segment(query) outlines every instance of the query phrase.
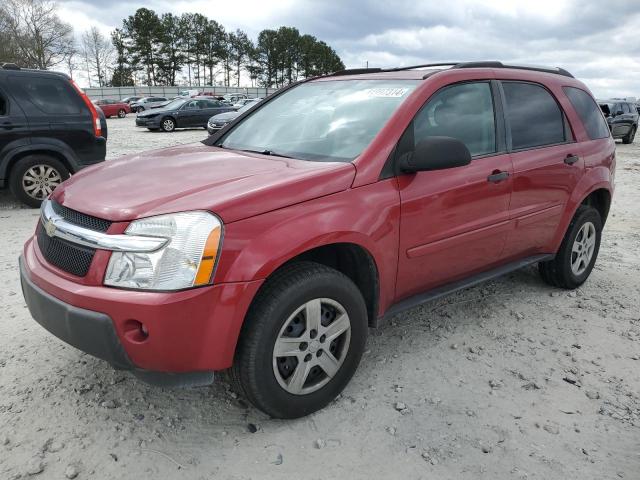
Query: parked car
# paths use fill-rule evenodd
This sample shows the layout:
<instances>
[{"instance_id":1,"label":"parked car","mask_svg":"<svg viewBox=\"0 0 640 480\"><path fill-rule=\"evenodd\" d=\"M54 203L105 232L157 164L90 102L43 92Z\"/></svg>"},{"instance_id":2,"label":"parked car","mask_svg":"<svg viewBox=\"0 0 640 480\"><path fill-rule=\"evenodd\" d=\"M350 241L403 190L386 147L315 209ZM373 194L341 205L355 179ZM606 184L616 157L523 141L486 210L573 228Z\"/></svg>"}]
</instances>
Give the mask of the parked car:
<instances>
[{"instance_id":1,"label":"parked car","mask_svg":"<svg viewBox=\"0 0 640 480\"><path fill-rule=\"evenodd\" d=\"M123 101L121 102L131 105L131 103L135 102L141 99L143 97L134 96L130 96L132 97L126 97L120 101Z\"/></svg>"},{"instance_id":2,"label":"parked car","mask_svg":"<svg viewBox=\"0 0 640 480\"><path fill-rule=\"evenodd\" d=\"M164 97L144 97L130 104L130 106L132 111L137 113L165 104L170 101Z\"/></svg>"},{"instance_id":3,"label":"parked car","mask_svg":"<svg viewBox=\"0 0 640 480\"><path fill-rule=\"evenodd\" d=\"M238 118L236 122L201 143L136 154L109 162L64 183L44 204L35 235L26 243L19 265L25 299L35 320L67 343L156 384L210 384L214 371L227 369L237 391L273 418L303 417L327 405L348 383L363 356L368 328L427 301L535 263L544 281L558 288L575 289L586 281L594 267L614 187L615 145L600 110L585 85L563 69L506 66L498 62L347 71L287 86Z\"/></svg>"},{"instance_id":4,"label":"parked car","mask_svg":"<svg viewBox=\"0 0 640 480\"><path fill-rule=\"evenodd\" d=\"M103 99L94 101L94 104L98 106L102 111L104 113L105 117L109 118L113 116L117 116L119 118L125 118L128 113L132 113L129 104L115 100Z\"/></svg>"},{"instance_id":5,"label":"parked car","mask_svg":"<svg viewBox=\"0 0 640 480\"><path fill-rule=\"evenodd\" d=\"M240 101L248 98L248 95L244 94L236 93L230 93L232 94L227 94L223 95L224 101L225 101L232 105L239 102Z\"/></svg>"},{"instance_id":6,"label":"parked car","mask_svg":"<svg viewBox=\"0 0 640 480\"><path fill-rule=\"evenodd\" d=\"M623 143L628 144L633 143L638 126L639 114L635 104L633 103L621 100L600 100L599 105L606 119L612 135L615 139L622 139Z\"/></svg>"},{"instance_id":7,"label":"parked car","mask_svg":"<svg viewBox=\"0 0 640 480\"><path fill-rule=\"evenodd\" d=\"M245 98L247 99L242 99L232 105L235 109L239 109L241 108L248 103L251 103L256 101L257 100L262 100L262 98Z\"/></svg>"},{"instance_id":8,"label":"parked car","mask_svg":"<svg viewBox=\"0 0 640 480\"><path fill-rule=\"evenodd\" d=\"M236 111L233 107L225 113L220 113L213 116L208 120L207 127L208 133L211 135L218 131L239 116L261 101L261 99L252 99Z\"/></svg>"},{"instance_id":9,"label":"parked car","mask_svg":"<svg viewBox=\"0 0 640 480\"><path fill-rule=\"evenodd\" d=\"M164 107L143 112L138 114L136 118L136 126L146 128L150 130L162 130L166 132L171 132L178 128L207 128L207 120L214 114L223 112L232 111L233 109L224 105L219 101L206 98L198 98L194 99L176 99Z\"/></svg>"},{"instance_id":10,"label":"parked car","mask_svg":"<svg viewBox=\"0 0 640 480\"><path fill-rule=\"evenodd\" d=\"M20 69L14 64L0 64L0 188L9 187L18 199L29 206L36 207L63 181L84 167L104 161L106 153L107 127L105 117L68 76L57 72Z\"/></svg>"}]
</instances>

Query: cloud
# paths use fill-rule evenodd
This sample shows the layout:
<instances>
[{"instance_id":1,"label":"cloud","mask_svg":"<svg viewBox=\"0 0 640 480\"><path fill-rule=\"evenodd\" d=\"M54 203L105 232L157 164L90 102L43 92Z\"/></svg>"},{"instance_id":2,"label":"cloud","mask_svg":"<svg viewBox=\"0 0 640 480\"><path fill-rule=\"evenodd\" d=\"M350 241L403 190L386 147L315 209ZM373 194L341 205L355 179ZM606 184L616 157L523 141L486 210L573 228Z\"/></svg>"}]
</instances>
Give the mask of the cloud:
<instances>
[{"instance_id":1,"label":"cloud","mask_svg":"<svg viewBox=\"0 0 640 480\"><path fill-rule=\"evenodd\" d=\"M562 66L587 83L597 96L640 96L640 2L624 0L609 0L605 2L570 0L546 0L526 1L504 0L461 0L448 2L428 0L238 0L231 2L153 0L144 2L145 6L159 12L200 12L232 29L241 28L254 38L263 28L276 28L282 25L295 26L302 32L314 35L333 46L349 67L375 66L388 67L435 61L498 60L523 63ZM63 0L60 4L62 16L80 31L95 25L107 33L138 7L125 0L111 0L106 8L103 0Z\"/></svg>"}]
</instances>

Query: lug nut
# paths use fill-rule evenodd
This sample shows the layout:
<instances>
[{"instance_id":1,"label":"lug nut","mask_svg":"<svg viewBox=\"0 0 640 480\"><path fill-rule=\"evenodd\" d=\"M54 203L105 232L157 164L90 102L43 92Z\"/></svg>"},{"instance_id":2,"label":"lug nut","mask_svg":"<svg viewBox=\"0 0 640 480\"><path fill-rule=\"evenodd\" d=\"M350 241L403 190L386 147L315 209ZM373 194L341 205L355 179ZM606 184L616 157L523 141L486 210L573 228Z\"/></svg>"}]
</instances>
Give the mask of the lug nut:
<instances>
[{"instance_id":1,"label":"lug nut","mask_svg":"<svg viewBox=\"0 0 640 480\"><path fill-rule=\"evenodd\" d=\"M322 335L319 340L322 343L324 343L326 339L326 335Z\"/></svg>"},{"instance_id":2,"label":"lug nut","mask_svg":"<svg viewBox=\"0 0 640 480\"><path fill-rule=\"evenodd\" d=\"M304 358L304 359L305 362L309 362L311 360L312 356L311 354L307 354Z\"/></svg>"},{"instance_id":3,"label":"lug nut","mask_svg":"<svg viewBox=\"0 0 640 480\"><path fill-rule=\"evenodd\" d=\"M316 354L317 357L319 357L323 354L323 350L318 350Z\"/></svg>"},{"instance_id":4,"label":"lug nut","mask_svg":"<svg viewBox=\"0 0 640 480\"><path fill-rule=\"evenodd\" d=\"M305 342L301 342L303 343L300 343L299 347L301 351L303 351L307 349L308 348L308 344Z\"/></svg>"},{"instance_id":5,"label":"lug nut","mask_svg":"<svg viewBox=\"0 0 640 480\"><path fill-rule=\"evenodd\" d=\"M314 329L313 328L310 332L310 338L313 339L317 336L317 331Z\"/></svg>"}]
</instances>

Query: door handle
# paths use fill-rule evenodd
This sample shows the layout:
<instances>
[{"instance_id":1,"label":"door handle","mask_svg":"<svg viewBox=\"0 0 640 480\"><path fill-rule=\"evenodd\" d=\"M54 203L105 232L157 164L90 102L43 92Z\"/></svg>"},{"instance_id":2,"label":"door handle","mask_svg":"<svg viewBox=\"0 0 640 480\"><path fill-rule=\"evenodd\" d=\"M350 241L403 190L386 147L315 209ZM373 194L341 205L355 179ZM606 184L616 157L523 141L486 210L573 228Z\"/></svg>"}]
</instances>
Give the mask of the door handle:
<instances>
[{"instance_id":1,"label":"door handle","mask_svg":"<svg viewBox=\"0 0 640 480\"><path fill-rule=\"evenodd\" d=\"M507 179L509 176L509 172L505 171L494 171L492 174L487 177L487 180L492 183L498 183L502 181Z\"/></svg>"},{"instance_id":2,"label":"door handle","mask_svg":"<svg viewBox=\"0 0 640 480\"><path fill-rule=\"evenodd\" d=\"M579 158L579 157L575 155L570 154L566 156L564 160L564 163L568 165L572 165L577 162L578 162Z\"/></svg>"}]
</instances>

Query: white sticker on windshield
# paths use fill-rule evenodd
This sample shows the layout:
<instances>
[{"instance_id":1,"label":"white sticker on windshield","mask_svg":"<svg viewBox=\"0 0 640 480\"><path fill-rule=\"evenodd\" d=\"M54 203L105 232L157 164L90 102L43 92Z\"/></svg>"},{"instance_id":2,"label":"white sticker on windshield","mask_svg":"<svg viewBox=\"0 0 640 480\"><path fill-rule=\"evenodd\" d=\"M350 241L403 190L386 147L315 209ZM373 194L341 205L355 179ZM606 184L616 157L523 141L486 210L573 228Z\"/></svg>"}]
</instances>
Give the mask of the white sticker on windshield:
<instances>
[{"instance_id":1,"label":"white sticker on windshield","mask_svg":"<svg viewBox=\"0 0 640 480\"><path fill-rule=\"evenodd\" d=\"M396 98L401 97L410 89L406 88L372 88L367 91L369 96L373 97L392 98Z\"/></svg>"}]
</instances>

